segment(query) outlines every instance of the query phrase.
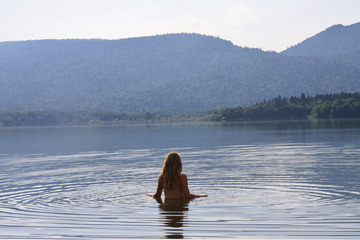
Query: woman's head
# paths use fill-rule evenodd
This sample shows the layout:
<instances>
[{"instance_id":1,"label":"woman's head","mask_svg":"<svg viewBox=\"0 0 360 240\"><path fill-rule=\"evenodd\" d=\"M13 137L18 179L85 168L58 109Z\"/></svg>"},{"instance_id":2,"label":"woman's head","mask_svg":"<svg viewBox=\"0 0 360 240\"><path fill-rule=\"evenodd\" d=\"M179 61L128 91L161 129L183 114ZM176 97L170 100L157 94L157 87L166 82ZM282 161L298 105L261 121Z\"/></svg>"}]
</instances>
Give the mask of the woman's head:
<instances>
[{"instance_id":1,"label":"woman's head","mask_svg":"<svg viewBox=\"0 0 360 240\"><path fill-rule=\"evenodd\" d=\"M166 158L164 162L163 169L161 175L163 178L165 186L167 186L172 187L173 183L180 177L182 170L182 164L180 155L176 152L170 152L166 157Z\"/></svg>"}]
</instances>

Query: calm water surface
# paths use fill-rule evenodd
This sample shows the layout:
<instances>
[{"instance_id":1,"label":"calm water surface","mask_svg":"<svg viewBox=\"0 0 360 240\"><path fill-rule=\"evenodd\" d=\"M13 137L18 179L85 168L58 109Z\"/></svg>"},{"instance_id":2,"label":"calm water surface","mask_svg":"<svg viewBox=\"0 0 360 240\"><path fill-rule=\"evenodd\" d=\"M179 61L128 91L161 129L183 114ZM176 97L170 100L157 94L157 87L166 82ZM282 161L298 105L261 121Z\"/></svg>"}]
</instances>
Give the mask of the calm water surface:
<instances>
[{"instance_id":1,"label":"calm water surface","mask_svg":"<svg viewBox=\"0 0 360 240\"><path fill-rule=\"evenodd\" d=\"M251 239L360 239L360 124L358 120L342 122L269 122L247 123L196 123L135 125L103 127L33 128L0 128L0 239L111 239L210 238L219 239L228 238ZM155 192L157 181L165 156L169 151L178 151L182 156L184 172L188 175L190 190L196 194L208 194L209 198L201 198L190 201L171 201L159 202L144 195L149 192Z\"/></svg>"}]
</instances>

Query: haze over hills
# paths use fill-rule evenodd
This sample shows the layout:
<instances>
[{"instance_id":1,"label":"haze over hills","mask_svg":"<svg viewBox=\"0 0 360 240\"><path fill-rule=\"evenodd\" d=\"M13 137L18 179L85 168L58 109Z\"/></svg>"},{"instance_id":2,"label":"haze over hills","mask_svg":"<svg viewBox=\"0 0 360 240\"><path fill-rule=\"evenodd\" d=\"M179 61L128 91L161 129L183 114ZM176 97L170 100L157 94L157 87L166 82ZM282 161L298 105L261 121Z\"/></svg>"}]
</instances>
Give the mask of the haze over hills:
<instances>
[{"instance_id":1,"label":"haze over hills","mask_svg":"<svg viewBox=\"0 0 360 240\"><path fill-rule=\"evenodd\" d=\"M217 38L196 34L171 34L149 37L114 40L47 40L16 42L0 42L0 111L15 110L105 110L120 112L171 111L197 111L229 106L248 105L273 97L305 94L310 95L323 93L348 92L360 91L360 57L359 50L360 34L359 23L349 26L334 26L281 53L269 52L235 46L230 42Z\"/></svg>"}]
</instances>

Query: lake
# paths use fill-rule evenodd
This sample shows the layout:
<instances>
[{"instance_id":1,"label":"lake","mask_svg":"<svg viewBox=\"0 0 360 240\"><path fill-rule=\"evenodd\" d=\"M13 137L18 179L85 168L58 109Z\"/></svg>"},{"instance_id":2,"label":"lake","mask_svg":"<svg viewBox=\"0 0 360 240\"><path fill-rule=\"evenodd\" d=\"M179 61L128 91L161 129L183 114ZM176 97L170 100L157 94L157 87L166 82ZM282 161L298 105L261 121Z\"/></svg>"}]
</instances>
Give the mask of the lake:
<instances>
[{"instance_id":1,"label":"lake","mask_svg":"<svg viewBox=\"0 0 360 240\"><path fill-rule=\"evenodd\" d=\"M20 128L0 128L0 239L159 239L163 238L214 239L234 238L241 239L360 239L360 120L339 121L293 121L222 123L182 123L106 126ZM188 177L190 191L195 194L209 194L208 198L200 198L189 201L160 201L147 197L145 193L154 193L165 157L169 151L177 151L182 155L183 171Z\"/></svg>"}]
</instances>

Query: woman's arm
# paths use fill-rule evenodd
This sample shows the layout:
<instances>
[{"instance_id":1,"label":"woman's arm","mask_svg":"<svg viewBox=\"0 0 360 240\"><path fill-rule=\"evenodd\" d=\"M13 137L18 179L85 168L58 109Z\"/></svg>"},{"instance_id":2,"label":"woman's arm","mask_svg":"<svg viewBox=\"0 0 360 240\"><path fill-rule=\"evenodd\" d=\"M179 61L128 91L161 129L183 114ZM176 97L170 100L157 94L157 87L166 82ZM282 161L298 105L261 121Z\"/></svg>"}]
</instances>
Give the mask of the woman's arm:
<instances>
[{"instance_id":1,"label":"woman's arm","mask_svg":"<svg viewBox=\"0 0 360 240\"><path fill-rule=\"evenodd\" d=\"M157 190L155 194L150 194L149 192L146 196L152 197L155 198L160 198L163 190L163 182L161 177L159 175L158 182Z\"/></svg>"},{"instance_id":2,"label":"woman's arm","mask_svg":"<svg viewBox=\"0 0 360 240\"><path fill-rule=\"evenodd\" d=\"M188 182L186 174L182 174L181 181L182 179L182 190L184 194L185 198L191 198L204 197L208 197L208 195L199 195L191 194L188 187Z\"/></svg>"}]
</instances>

